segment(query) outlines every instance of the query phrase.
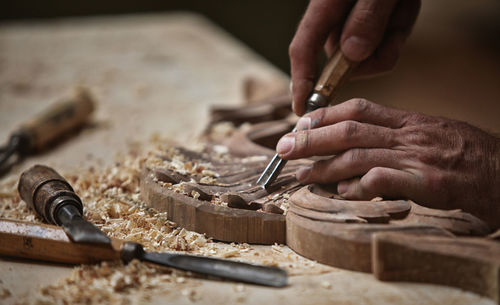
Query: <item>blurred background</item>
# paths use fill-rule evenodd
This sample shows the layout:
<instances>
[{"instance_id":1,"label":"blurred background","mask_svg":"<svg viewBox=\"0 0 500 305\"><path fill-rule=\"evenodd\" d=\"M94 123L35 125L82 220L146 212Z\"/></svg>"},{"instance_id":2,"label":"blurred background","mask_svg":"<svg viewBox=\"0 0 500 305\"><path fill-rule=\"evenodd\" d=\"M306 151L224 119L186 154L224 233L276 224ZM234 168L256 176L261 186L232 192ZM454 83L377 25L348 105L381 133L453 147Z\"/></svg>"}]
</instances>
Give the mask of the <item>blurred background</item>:
<instances>
[{"instance_id":1,"label":"blurred background","mask_svg":"<svg viewBox=\"0 0 500 305\"><path fill-rule=\"evenodd\" d=\"M339 100L360 96L387 105L465 120L493 132L500 132L500 0L423 0L422 9L413 34L404 49L399 64L393 73L378 78L353 82L344 90ZM180 10L202 14L250 47L284 72L289 74L289 64L287 50L297 25L307 5L307 1L265 1L261 0L247 1L197 1L193 0L177 1L148 0L144 1L122 0L95 1L71 1L53 0L41 1L17 0L3 2L0 17L3 22L18 20L49 19L73 16L85 16L168 12Z\"/></svg>"}]
</instances>

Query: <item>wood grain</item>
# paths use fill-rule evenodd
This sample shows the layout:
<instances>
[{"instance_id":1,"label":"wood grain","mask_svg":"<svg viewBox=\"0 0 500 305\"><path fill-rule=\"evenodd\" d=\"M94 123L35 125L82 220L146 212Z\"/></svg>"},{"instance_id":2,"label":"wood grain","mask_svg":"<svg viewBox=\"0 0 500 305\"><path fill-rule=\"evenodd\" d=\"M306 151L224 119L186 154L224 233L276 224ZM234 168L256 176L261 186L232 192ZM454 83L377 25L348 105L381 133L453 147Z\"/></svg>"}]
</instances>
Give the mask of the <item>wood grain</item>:
<instances>
[{"instance_id":1,"label":"wood grain","mask_svg":"<svg viewBox=\"0 0 500 305\"><path fill-rule=\"evenodd\" d=\"M419 236L396 233L378 233L374 235L373 250L373 272L378 279L386 281L404 281L430 283L451 286L471 291L490 298L500 304L500 242L479 238L455 238L436 236Z\"/></svg>"},{"instance_id":2,"label":"wood grain","mask_svg":"<svg viewBox=\"0 0 500 305\"><path fill-rule=\"evenodd\" d=\"M71 264L79 264L94 263L107 260L116 260L121 258L118 250L121 246L121 242L113 239L113 248L111 245L78 243L71 242L62 228L51 225L16 221L12 220L0 219L0 255L14 257L18 257L37 260Z\"/></svg>"},{"instance_id":3,"label":"wood grain","mask_svg":"<svg viewBox=\"0 0 500 305\"><path fill-rule=\"evenodd\" d=\"M379 232L403 232L407 234L454 236L453 233L472 234L482 233L484 235L488 233L487 227L484 222L471 215L458 210L448 211L435 210L421 207L412 202L399 200L393 201L351 201L338 199L337 195L326 189L316 185L309 185L294 193L290 199L290 208L286 216L287 236L287 245L296 252L306 257L328 265L358 271L371 272L371 246L373 234Z\"/></svg>"},{"instance_id":4,"label":"wood grain","mask_svg":"<svg viewBox=\"0 0 500 305\"><path fill-rule=\"evenodd\" d=\"M141 179L141 195L148 205L160 211L166 211L168 218L186 229L202 233L217 240L233 242L243 242L261 244L285 243L285 216L279 214L267 213L221 206L195 199L186 195L175 192L166 188L155 182L152 176L148 170L144 170Z\"/></svg>"},{"instance_id":5,"label":"wood grain","mask_svg":"<svg viewBox=\"0 0 500 305\"><path fill-rule=\"evenodd\" d=\"M426 234L449 235L450 233L440 228L432 227L410 225L406 226L391 226L383 224L366 224L338 223L314 220L298 215L288 210L286 217L286 225L287 245L297 253L306 257L328 265L356 271L371 272L372 268L371 257L371 238L374 233L386 231L400 231L415 234Z\"/></svg>"}]
</instances>

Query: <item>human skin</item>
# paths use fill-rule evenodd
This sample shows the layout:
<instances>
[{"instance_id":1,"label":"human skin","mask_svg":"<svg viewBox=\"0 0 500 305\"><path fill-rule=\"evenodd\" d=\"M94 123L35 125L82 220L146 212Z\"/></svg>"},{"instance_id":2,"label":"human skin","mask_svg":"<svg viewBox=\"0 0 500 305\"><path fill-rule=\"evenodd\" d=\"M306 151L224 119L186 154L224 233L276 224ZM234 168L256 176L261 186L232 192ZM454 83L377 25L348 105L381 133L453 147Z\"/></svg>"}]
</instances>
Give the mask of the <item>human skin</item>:
<instances>
[{"instance_id":1,"label":"human skin","mask_svg":"<svg viewBox=\"0 0 500 305\"><path fill-rule=\"evenodd\" d=\"M293 106L294 112L298 115L303 115L305 111L305 101L312 90L317 74L317 60L323 48L329 57L339 44L344 55L353 62L361 62L353 73L353 77L367 76L381 73L392 69L396 64L401 47L410 33L419 11L421 0L311 0L289 48L291 67Z\"/></svg>"},{"instance_id":2,"label":"human skin","mask_svg":"<svg viewBox=\"0 0 500 305\"><path fill-rule=\"evenodd\" d=\"M316 183L329 184L338 182L337 189L340 195L347 199L368 200L379 196L385 198L406 198L431 208L448 209L461 209L485 220L492 229L500 228L500 139L464 122L385 107L363 99L353 99L331 107L319 109L302 117L297 125L300 130L295 133L290 133L281 138L277 145L277 151L280 157L288 160L318 156L334 156L327 159L314 162L312 166L300 168L297 172L297 178L302 184Z\"/></svg>"}]
</instances>

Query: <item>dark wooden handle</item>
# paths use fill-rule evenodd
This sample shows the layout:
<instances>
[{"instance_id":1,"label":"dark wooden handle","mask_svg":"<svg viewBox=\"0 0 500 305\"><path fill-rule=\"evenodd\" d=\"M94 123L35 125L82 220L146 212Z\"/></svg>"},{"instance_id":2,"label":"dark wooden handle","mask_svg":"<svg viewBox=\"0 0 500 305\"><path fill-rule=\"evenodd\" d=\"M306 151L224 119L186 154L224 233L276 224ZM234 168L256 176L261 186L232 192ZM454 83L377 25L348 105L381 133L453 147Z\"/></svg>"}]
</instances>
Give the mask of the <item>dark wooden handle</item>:
<instances>
[{"instance_id":1,"label":"dark wooden handle","mask_svg":"<svg viewBox=\"0 0 500 305\"><path fill-rule=\"evenodd\" d=\"M29 140L25 150L29 152L43 149L50 143L69 131L83 125L89 118L95 107L94 101L89 91L84 89L80 89L71 97L57 102L44 112L32 120L22 125L20 129L16 132Z\"/></svg>"},{"instance_id":2,"label":"dark wooden handle","mask_svg":"<svg viewBox=\"0 0 500 305\"><path fill-rule=\"evenodd\" d=\"M357 63L352 62L345 57L339 47L331 57L328 62L325 66L314 88L314 92L319 94L325 97L330 102L340 87L348 78L350 73L353 69Z\"/></svg>"},{"instance_id":3,"label":"dark wooden handle","mask_svg":"<svg viewBox=\"0 0 500 305\"><path fill-rule=\"evenodd\" d=\"M18 189L20 196L34 211L48 222L53 224L60 225L56 215L58 210L62 205L69 204L74 205L83 215L83 206L81 201L69 183L53 169L42 165L36 165L22 173L19 182Z\"/></svg>"},{"instance_id":4,"label":"dark wooden handle","mask_svg":"<svg viewBox=\"0 0 500 305\"><path fill-rule=\"evenodd\" d=\"M4 256L25 258L52 262L73 264L94 263L107 260L116 260L120 259L120 249L123 242L119 240L112 240L112 245L106 244L74 243L68 237L62 228L56 226L44 224L39 224L10 220L0 219L0 255Z\"/></svg>"}]
</instances>

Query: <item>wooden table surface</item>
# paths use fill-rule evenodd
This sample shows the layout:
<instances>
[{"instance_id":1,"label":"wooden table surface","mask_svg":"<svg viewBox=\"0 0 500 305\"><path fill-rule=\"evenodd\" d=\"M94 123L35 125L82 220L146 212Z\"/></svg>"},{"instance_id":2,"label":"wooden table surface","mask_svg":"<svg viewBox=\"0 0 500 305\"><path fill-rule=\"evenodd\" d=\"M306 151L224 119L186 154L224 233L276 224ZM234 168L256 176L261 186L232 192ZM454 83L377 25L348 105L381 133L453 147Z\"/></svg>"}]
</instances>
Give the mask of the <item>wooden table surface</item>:
<instances>
[{"instance_id":1,"label":"wooden table surface","mask_svg":"<svg viewBox=\"0 0 500 305\"><path fill-rule=\"evenodd\" d=\"M136 141L146 143L154 133L181 141L188 141L201 131L208 119L207 110L210 104L237 104L243 102L242 85L244 78L251 76L287 87L289 81L285 75L201 16L180 13L174 14L78 19L28 23L3 24L0 28L0 140L4 141L17 124L39 111L77 84L89 86L99 101L95 127L87 130L43 155L28 159L14 169L14 175L37 161L59 168L69 169L82 165L99 163L110 164L116 154L127 149L128 145ZM428 285L404 283L386 283L378 281L371 275L327 267L327 272L292 276L288 288L274 289L245 285L245 299L237 299L243 303L332 304L494 304L490 300L457 289ZM0 259L0 287L9 289L13 296L0 300L1 304L14 304L20 300L29 300L38 293L37 287L52 283L70 274L71 267L6 259ZM200 280L197 287L198 303L227 304L237 301L233 283ZM153 295L149 303L154 304L174 303L185 304L193 303L176 289L165 293ZM265 252L270 247L255 247ZM331 287L324 288L323 282L331 283ZM145 301L134 297L133 303Z\"/></svg>"}]
</instances>

